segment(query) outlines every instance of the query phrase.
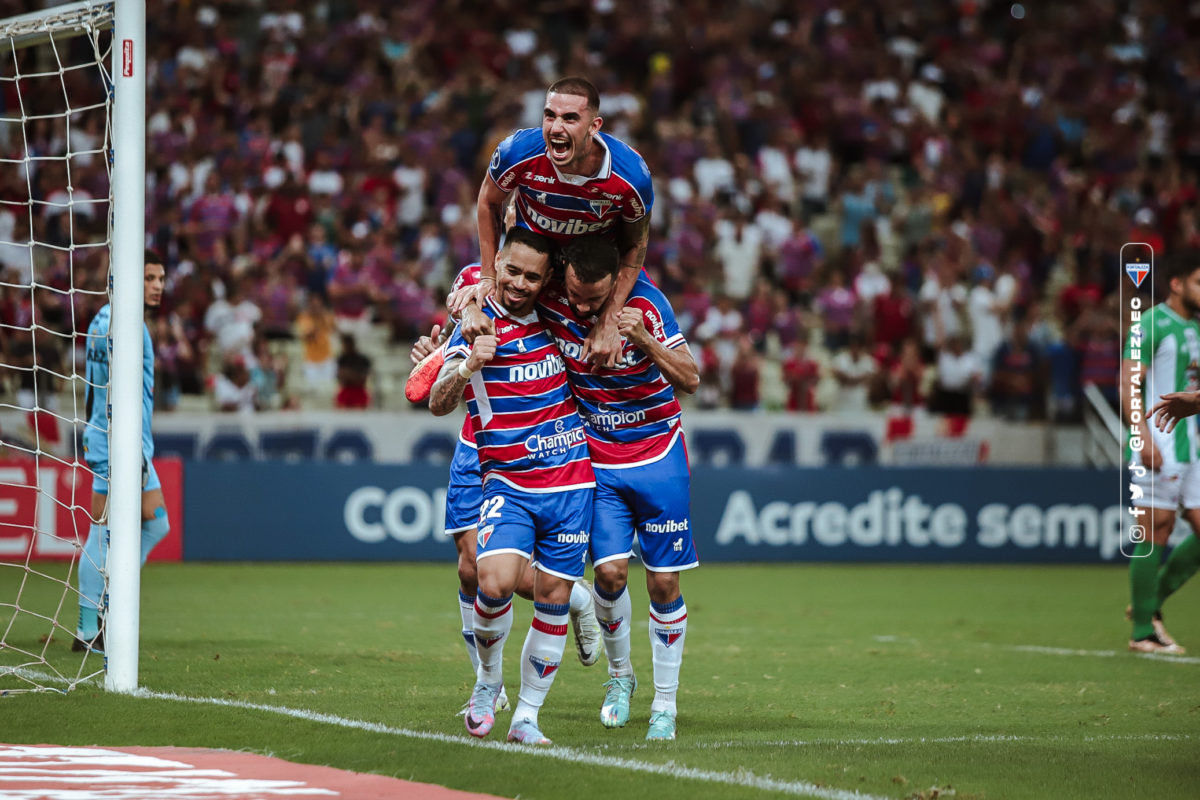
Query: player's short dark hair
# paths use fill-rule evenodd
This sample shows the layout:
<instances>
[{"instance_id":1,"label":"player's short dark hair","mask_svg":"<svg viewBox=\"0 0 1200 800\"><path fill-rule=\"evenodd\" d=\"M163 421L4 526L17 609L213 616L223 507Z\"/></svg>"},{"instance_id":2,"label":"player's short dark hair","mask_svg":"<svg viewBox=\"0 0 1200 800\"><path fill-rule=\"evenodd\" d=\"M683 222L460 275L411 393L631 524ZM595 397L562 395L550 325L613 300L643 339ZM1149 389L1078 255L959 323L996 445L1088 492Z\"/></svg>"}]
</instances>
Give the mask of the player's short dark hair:
<instances>
[{"instance_id":1,"label":"player's short dark hair","mask_svg":"<svg viewBox=\"0 0 1200 800\"><path fill-rule=\"evenodd\" d=\"M572 76L559 79L550 85L547 90L547 95L554 93L573 95L585 97L587 101L587 108L594 114L598 114L600 105L599 93L595 86L585 78L578 76Z\"/></svg>"},{"instance_id":2,"label":"player's short dark hair","mask_svg":"<svg viewBox=\"0 0 1200 800\"><path fill-rule=\"evenodd\" d=\"M620 266L620 254L615 242L609 238L595 233L574 237L562 248L560 257L564 267L568 265L572 266L578 279L583 283L590 284L616 275Z\"/></svg>"},{"instance_id":3,"label":"player's short dark hair","mask_svg":"<svg viewBox=\"0 0 1200 800\"><path fill-rule=\"evenodd\" d=\"M1168 281L1175 278L1185 279L1200 267L1200 248L1191 247L1172 252L1164 260L1164 273Z\"/></svg>"},{"instance_id":4,"label":"player's short dark hair","mask_svg":"<svg viewBox=\"0 0 1200 800\"><path fill-rule=\"evenodd\" d=\"M527 228L515 226L506 232L501 250L506 253L513 244L522 244L542 254L553 257L554 253L554 245L550 239Z\"/></svg>"},{"instance_id":5,"label":"player's short dark hair","mask_svg":"<svg viewBox=\"0 0 1200 800\"><path fill-rule=\"evenodd\" d=\"M155 264L165 266L166 265L165 261L155 250L147 248L144 252L144 264Z\"/></svg>"}]
</instances>

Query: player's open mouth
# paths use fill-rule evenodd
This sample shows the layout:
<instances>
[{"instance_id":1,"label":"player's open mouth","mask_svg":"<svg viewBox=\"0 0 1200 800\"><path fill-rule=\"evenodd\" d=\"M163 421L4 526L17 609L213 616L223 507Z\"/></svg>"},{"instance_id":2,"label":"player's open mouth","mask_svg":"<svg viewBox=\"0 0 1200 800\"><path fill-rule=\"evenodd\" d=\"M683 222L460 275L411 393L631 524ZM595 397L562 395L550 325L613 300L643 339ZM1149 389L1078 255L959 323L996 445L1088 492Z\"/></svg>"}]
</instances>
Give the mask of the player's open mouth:
<instances>
[{"instance_id":1,"label":"player's open mouth","mask_svg":"<svg viewBox=\"0 0 1200 800\"><path fill-rule=\"evenodd\" d=\"M549 140L549 149L552 157L556 160L561 161L567 159L571 151L571 144L569 139L565 138L554 137Z\"/></svg>"}]
</instances>

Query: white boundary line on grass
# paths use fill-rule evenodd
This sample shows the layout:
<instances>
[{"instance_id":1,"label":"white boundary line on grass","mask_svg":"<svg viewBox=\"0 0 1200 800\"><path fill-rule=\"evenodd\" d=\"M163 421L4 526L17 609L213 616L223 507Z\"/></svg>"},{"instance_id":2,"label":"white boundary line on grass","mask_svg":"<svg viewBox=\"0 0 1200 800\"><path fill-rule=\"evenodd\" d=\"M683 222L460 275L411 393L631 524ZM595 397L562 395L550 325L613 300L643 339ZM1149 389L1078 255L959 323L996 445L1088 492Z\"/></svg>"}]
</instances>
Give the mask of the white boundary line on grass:
<instances>
[{"instance_id":1,"label":"white boundary line on grass","mask_svg":"<svg viewBox=\"0 0 1200 800\"><path fill-rule=\"evenodd\" d=\"M1030 645L1004 645L999 648L1012 651L1065 656L1076 656L1108 658L1125 655L1124 651L1106 650L1089 650ZM1132 653L1131 655L1138 658L1163 662L1187 665L1195 665L1200 664L1200 658L1194 657L1153 653Z\"/></svg>"},{"instance_id":2,"label":"white boundary line on grass","mask_svg":"<svg viewBox=\"0 0 1200 800\"><path fill-rule=\"evenodd\" d=\"M888 800L884 797L851 790L830 788L805 781L787 781L761 776L742 770L732 773L698 769L669 762L661 764L611 756L599 755L583 750L560 746L532 748L504 743L483 741L441 733L408 729L299 709L218 698L196 697L138 689L137 696L156 699L212 705L268 712L305 720L365 731L447 743L598 766L712 783L741 786L824 800Z\"/></svg>"},{"instance_id":3,"label":"white boundary line on grass","mask_svg":"<svg viewBox=\"0 0 1200 800\"><path fill-rule=\"evenodd\" d=\"M1154 653L1131 653L1115 650L1092 650L1033 645L1003 645L986 642L973 643L979 647L1018 652L1032 653L1048 655L1102 658L1111 658L1128 655L1136 658L1180 665L1200 665L1200 657L1195 657ZM891 635L878 635L871 638L878 643L920 646L921 642L915 639L898 637Z\"/></svg>"}]
</instances>

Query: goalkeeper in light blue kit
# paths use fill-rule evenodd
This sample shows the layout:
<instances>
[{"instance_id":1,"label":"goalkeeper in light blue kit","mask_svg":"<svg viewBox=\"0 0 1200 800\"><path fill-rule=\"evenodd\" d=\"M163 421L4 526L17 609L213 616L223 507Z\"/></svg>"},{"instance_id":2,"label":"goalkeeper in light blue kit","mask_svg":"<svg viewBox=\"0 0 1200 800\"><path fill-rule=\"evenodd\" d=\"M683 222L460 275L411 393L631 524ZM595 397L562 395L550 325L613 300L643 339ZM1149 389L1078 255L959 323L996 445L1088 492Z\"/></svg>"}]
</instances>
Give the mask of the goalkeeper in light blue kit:
<instances>
[{"instance_id":1,"label":"goalkeeper in light blue kit","mask_svg":"<svg viewBox=\"0 0 1200 800\"><path fill-rule=\"evenodd\" d=\"M91 511L92 522L79 567L79 619L72 649L102 652L104 647L101 614L104 579L101 572L106 560L108 539L107 508L109 465L108 435L110 426L108 388L110 384L109 362L112 344L110 331L111 303L102 307L90 324L87 332L86 367L86 406L87 422L83 435L85 461L94 475ZM153 441L151 431L154 384L154 349L148 328L143 324L143 416L142 449L143 453L142 496L141 559L144 564L150 552L170 531L160 482L153 465ZM161 303L165 285L165 270L160 256L147 249L144 259L144 309L157 309Z\"/></svg>"}]
</instances>

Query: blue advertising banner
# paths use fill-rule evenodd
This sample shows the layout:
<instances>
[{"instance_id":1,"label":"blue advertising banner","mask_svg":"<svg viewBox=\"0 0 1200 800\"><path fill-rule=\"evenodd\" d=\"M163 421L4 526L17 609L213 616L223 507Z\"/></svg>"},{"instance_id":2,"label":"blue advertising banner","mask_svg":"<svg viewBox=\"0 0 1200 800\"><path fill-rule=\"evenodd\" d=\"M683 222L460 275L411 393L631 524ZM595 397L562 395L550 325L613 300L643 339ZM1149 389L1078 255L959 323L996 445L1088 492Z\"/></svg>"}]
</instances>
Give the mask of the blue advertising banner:
<instances>
[{"instance_id":1,"label":"blue advertising banner","mask_svg":"<svg viewBox=\"0 0 1200 800\"><path fill-rule=\"evenodd\" d=\"M692 529L702 562L743 561L817 561L999 563L1105 563L1118 559L1123 528L1116 472L1075 469L893 469L877 467L834 469L771 467L698 467L692 470ZM186 560L454 560L454 546L443 533L446 467L313 463L190 462L185 472Z\"/></svg>"}]
</instances>

